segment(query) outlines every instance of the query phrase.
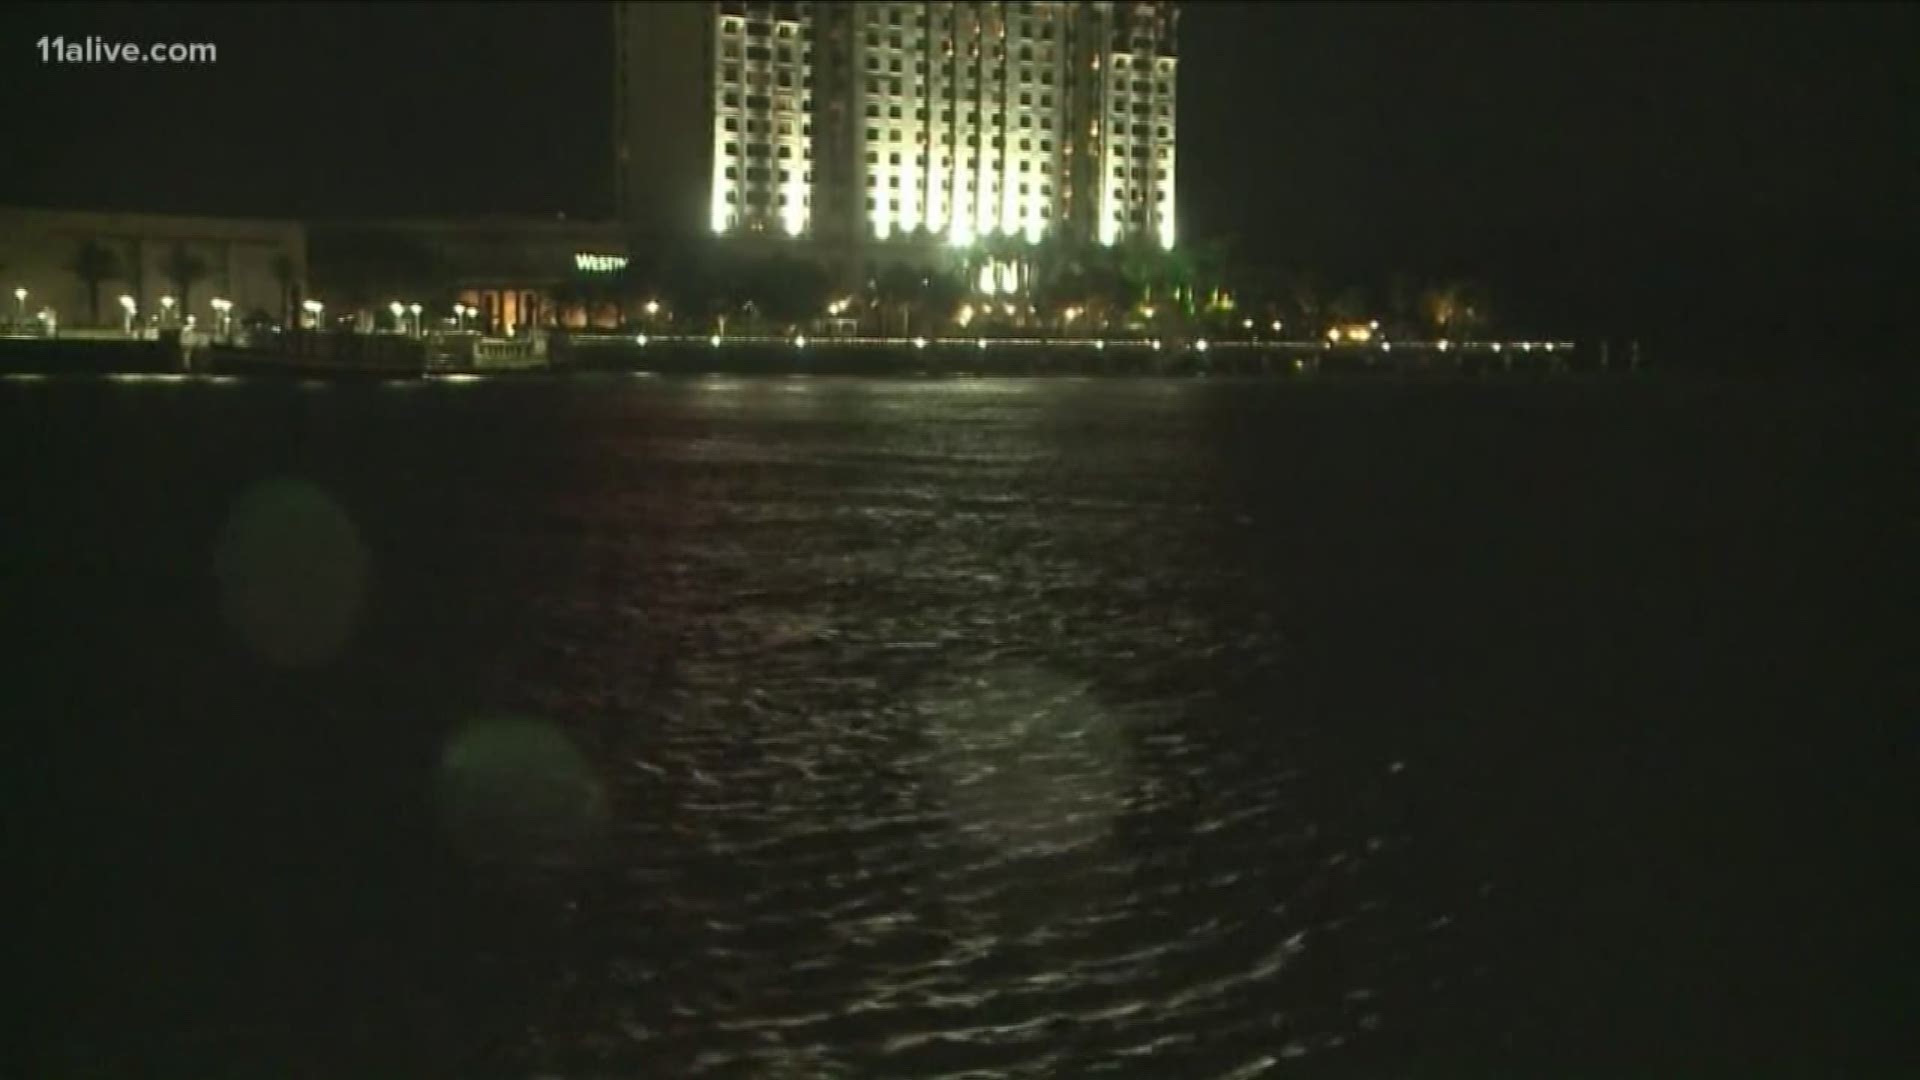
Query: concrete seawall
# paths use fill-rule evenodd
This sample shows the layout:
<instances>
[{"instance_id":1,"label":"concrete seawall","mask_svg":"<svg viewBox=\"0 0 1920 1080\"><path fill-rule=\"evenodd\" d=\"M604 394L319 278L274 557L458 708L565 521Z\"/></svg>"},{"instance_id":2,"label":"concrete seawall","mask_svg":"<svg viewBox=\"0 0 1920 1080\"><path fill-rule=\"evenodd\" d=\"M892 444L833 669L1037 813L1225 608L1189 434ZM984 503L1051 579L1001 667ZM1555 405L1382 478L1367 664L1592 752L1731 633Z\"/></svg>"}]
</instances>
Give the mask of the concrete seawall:
<instances>
[{"instance_id":1,"label":"concrete seawall","mask_svg":"<svg viewBox=\"0 0 1920 1080\"><path fill-rule=\"evenodd\" d=\"M874 376L990 375L995 376L1219 376L1291 378L1339 375L1449 378L1489 376L1537 377L1563 373L1627 372L1628 365L1607 365L1604 349L1593 356L1567 343L1464 347L1326 348L1307 343L1220 342L1207 347L1137 340L1095 342L1030 339L793 340L768 338L658 338L554 335L548 356L536 364L437 355L431 342L396 336L288 332L252 348L213 344L185 350L177 336L154 340L103 338L0 338L0 371L39 374L84 374L186 372L245 375L406 378L438 373L566 373L571 371Z\"/></svg>"},{"instance_id":2,"label":"concrete seawall","mask_svg":"<svg viewBox=\"0 0 1920 1080\"><path fill-rule=\"evenodd\" d=\"M24 374L92 374L177 372L182 370L182 354L177 340L12 337L0 340L0 371Z\"/></svg>"}]
</instances>

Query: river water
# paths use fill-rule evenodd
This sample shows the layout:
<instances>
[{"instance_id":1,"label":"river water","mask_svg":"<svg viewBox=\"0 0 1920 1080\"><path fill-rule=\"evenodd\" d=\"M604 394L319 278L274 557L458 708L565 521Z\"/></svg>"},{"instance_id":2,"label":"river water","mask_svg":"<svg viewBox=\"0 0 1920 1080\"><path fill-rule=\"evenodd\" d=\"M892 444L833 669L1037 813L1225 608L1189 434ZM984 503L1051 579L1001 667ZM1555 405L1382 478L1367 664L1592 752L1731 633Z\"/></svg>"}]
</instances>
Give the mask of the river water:
<instances>
[{"instance_id":1,"label":"river water","mask_svg":"<svg viewBox=\"0 0 1920 1080\"><path fill-rule=\"evenodd\" d=\"M610 377L345 385L206 380L8 380L0 389L10 653L8 815L27 905L15 948L27 999L19 1075L774 1077L1740 1074L1889 1066L1914 1001L1895 866L1911 840L1911 723L1894 709L1896 620L1910 609L1911 447L1904 399L1877 387L1638 382L1261 384L1212 381L693 379Z\"/></svg>"}]
</instances>

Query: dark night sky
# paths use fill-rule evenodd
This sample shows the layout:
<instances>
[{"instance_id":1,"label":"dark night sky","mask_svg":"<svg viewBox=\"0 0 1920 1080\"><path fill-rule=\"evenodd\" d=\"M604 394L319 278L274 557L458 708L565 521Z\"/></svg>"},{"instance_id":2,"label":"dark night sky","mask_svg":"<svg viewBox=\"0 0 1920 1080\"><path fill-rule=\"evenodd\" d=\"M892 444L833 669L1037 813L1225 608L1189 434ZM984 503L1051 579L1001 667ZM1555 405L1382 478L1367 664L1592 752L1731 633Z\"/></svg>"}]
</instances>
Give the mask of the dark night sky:
<instances>
[{"instance_id":1,"label":"dark night sky","mask_svg":"<svg viewBox=\"0 0 1920 1080\"><path fill-rule=\"evenodd\" d=\"M1683 342L1722 334L1799 343L1912 332L1896 320L1911 278L1900 260L1917 239L1914 64L1920 21L1912 5L1317 5L1194 3L1183 21L1181 209L1185 237L1226 236L1282 265L1314 268L1326 282L1466 272L1489 278L1516 308L1559 328ZM0 67L8 146L0 203L279 215L453 215L487 211L605 213L610 112L609 10L601 4L31 5L10 9ZM42 35L215 41L217 65L173 68L42 65L34 42Z\"/></svg>"}]
</instances>

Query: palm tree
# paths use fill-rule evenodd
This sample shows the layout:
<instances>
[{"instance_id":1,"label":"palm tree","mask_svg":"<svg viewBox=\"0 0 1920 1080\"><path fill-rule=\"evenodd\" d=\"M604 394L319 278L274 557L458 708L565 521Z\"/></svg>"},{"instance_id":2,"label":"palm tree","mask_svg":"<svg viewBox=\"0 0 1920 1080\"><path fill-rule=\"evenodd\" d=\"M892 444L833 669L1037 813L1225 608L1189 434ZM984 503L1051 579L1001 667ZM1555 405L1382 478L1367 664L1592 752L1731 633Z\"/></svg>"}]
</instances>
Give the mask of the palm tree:
<instances>
[{"instance_id":1,"label":"palm tree","mask_svg":"<svg viewBox=\"0 0 1920 1080\"><path fill-rule=\"evenodd\" d=\"M1324 329L1323 323L1325 311L1318 282L1310 272L1296 271L1284 275L1283 291L1288 320L1302 333L1316 338Z\"/></svg>"},{"instance_id":2,"label":"palm tree","mask_svg":"<svg viewBox=\"0 0 1920 1080\"><path fill-rule=\"evenodd\" d=\"M1388 285L1387 311L1390 321L1390 328L1395 335L1401 335L1413 329L1416 324L1416 292L1411 276L1399 271L1390 277Z\"/></svg>"},{"instance_id":3,"label":"palm tree","mask_svg":"<svg viewBox=\"0 0 1920 1080\"><path fill-rule=\"evenodd\" d=\"M1085 264L1087 279L1085 289L1090 304L1099 310L1101 324L1108 324L1115 316L1124 316L1138 298L1140 291L1135 281L1129 277L1120 252L1110 247L1098 247L1088 252L1088 258Z\"/></svg>"},{"instance_id":4,"label":"palm tree","mask_svg":"<svg viewBox=\"0 0 1920 1080\"><path fill-rule=\"evenodd\" d=\"M117 252L95 239L83 241L68 268L83 282L87 290L90 314L94 325L100 325L100 288L105 281L116 278L122 273Z\"/></svg>"},{"instance_id":5,"label":"palm tree","mask_svg":"<svg viewBox=\"0 0 1920 1080\"><path fill-rule=\"evenodd\" d=\"M974 242L965 267L965 276L969 286L977 284L982 268L995 266L999 263L1017 259L1020 251L1014 238L1004 234L988 233L978 237ZM999 278L996 269L991 280L997 285Z\"/></svg>"},{"instance_id":6,"label":"palm tree","mask_svg":"<svg viewBox=\"0 0 1920 1080\"><path fill-rule=\"evenodd\" d=\"M1226 239L1210 239L1199 243L1181 246L1163 253L1167 276L1189 317L1205 315L1212 319L1222 318L1225 309L1222 305L1228 296L1232 246Z\"/></svg>"},{"instance_id":7,"label":"palm tree","mask_svg":"<svg viewBox=\"0 0 1920 1080\"><path fill-rule=\"evenodd\" d=\"M1114 264L1120 278L1126 282L1131 294L1129 302L1154 299L1163 275L1158 248L1149 241L1137 237L1125 241L1112 248Z\"/></svg>"},{"instance_id":8,"label":"palm tree","mask_svg":"<svg viewBox=\"0 0 1920 1080\"><path fill-rule=\"evenodd\" d=\"M724 319L723 274L716 264L717 254L689 248L670 251L657 249L650 275L675 319L682 320L687 328L708 328L716 317Z\"/></svg>"},{"instance_id":9,"label":"palm tree","mask_svg":"<svg viewBox=\"0 0 1920 1080\"><path fill-rule=\"evenodd\" d=\"M796 326L803 326L826 308L832 284L825 270L814 262L784 256L769 260L756 266L751 277L751 291L761 311L784 331Z\"/></svg>"},{"instance_id":10,"label":"palm tree","mask_svg":"<svg viewBox=\"0 0 1920 1080\"><path fill-rule=\"evenodd\" d=\"M720 332L725 333L727 320L738 314L753 314L747 310L753 299L749 281L751 267L744 259L723 253L716 253L711 256L711 276L708 281L713 304L717 311L717 322Z\"/></svg>"},{"instance_id":11,"label":"palm tree","mask_svg":"<svg viewBox=\"0 0 1920 1080\"><path fill-rule=\"evenodd\" d=\"M685 318L689 327L715 328L724 335L729 320L741 311L752 297L750 277L753 268L743 257L716 246L705 245L681 251L674 260L671 275L662 279L661 294L677 319Z\"/></svg>"},{"instance_id":12,"label":"palm tree","mask_svg":"<svg viewBox=\"0 0 1920 1080\"><path fill-rule=\"evenodd\" d=\"M176 242L169 251L165 261L164 270L174 286L182 316L191 311L191 294L194 284L208 276L210 269L205 259L189 250L183 242Z\"/></svg>"},{"instance_id":13,"label":"palm tree","mask_svg":"<svg viewBox=\"0 0 1920 1080\"><path fill-rule=\"evenodd\" d=\"M1437 336L1444 337L1469 335L1485 326L1489 320L1489 305L1483 291L1472 282L1452 281L1428 289L1421 298L1422 313Z\"/></svg>"},{"instance_id":14,"label":"palm tree","mask_svg":"<svg viewBox=\"0 0 1920 1080\"><path fill-rule=\"evenodd\" d=\"M950 272L932 271L922 278L918 301L923 320L923 326L929 326L937 332L947 329L951 324L959 307L969 292L963 276Z\"/></svg>"},{"instance_id":15,"label":"palm tree","mask_svg":"<svg viewBox=\"0 0 1920 1080\"><path fill-rule=\"evenodd\" d=\"M1227 286L1231 269L1235 266L1238 253L1234 237L1219 237L1208 239L1193 246L1191 257L1195 267L1209 291Z\"/></svg>"},{"instance_id":16,"label":"palm tree","mask_svg":"<svg viewBox=\"0 0 1920 1080\"><path fill-rule=\"evenodd\" d=\"M1351 322L1364 318L1367 313L1367 302L1364 294L1359 288L1350 286L1338 293L1328 306L1328 312L1336 321Z\"/></svg>"},{"instance_id":17,"label":"palm tree","mask_svg":"<svg viewBox=\"0 0 1920 1080\"><path fill-rule=\"evenodd\" d=\"M280 311L278 317L282 325L288 324L291 305L290 299L297 275L295 266L291 257L283 253L274 256L269 267L278 287Z\"/></svg>"},{"instance_id":18,"label":"palm tree","mask_svg":"<svg viewBox=\"0 0 1920 1080\"><path fill-rule=\"evenodd\" d=\"M1231 264L1226 271L1227 278L1231 281L1237 306L1245 318L1256 318L1262 329L1274 318L1285 318L1290 314L1285 309L1284 277L1271 264L1240 259Z\"/></svg>"},{"instance_id":19,"label":"palm tree","mask_svg":"<svg viewBox=\"0 0 1920 1080\"><path fill-rule=\"evenodd\" d=\"M882 311L883 332L890 331L892 317L896 312L900 317L902 334L910 333L913 307L922 294L924 275L919 271L903 266L895 265L883 269L872 281L873 294Z\"/></svg>"},{"instance_id":20,"label":"palm tree","mask_svg":"<svg viewBox=\"0 0 1920 1080\"><path fill-rule=\"evenodd\" d=\"M1495 317L1493 301L1484 286L1476 282L1467 282L1462 290L1463 308L1461 315L1464 328L1471 333L1484 333L1490 329Z\"/></svg>"},{"instance_id":21,"label":"palm tree","mask_svg":"<svg viewBox=\"0 0 1920 1080\"><path fill-rule=\"evenodd\" d=\"M1190 246L1173 249L1150 249L1151 278L1156 294L1170 302L1174 309L1190 317L1194 310L1193 297L1199 276L1193 250Z\"/></svg>"},{"instance_id":22,"label":"palm tree","mask_svg":"<svg viewBox=\"0 0 1920 1080\"><path fill-rule=\"evenodd\" d=\"M1446 338L1457 328L1457 317L1460 307L1457 283L1430 287L1421 294L1420 303L1422 316L1437 337Z\"/></svg>"},{"instance_id":23,"label":"palm tree","mask_svg":"<svg viewBox=\"0 0 1920 1080\"><path fill-rule=\"evenodd\" d=\"M1052 230L1036 243L1023 246L1020 255L1028 267L1028 290L1033 303L1043 316L1059 314L1059 309L1072 305L1085 305L1090 300L1096 268L1111 257L1110 250L1083 241L1062 230Z\"/></svg>"},{"instance_id":24,"label":"palm tree","mask_svg":"<svg viewBox=\"0 0 1920 1080\"><path fill-rule=\"evenodd\" d=\"M1091 254L1069 237L1055 233L1045 238L1034 252L1033 301L1044 317L1054 317L1071 307L1091 307L1093 302L1093 279Z\"/></svg>"}]
</instances>

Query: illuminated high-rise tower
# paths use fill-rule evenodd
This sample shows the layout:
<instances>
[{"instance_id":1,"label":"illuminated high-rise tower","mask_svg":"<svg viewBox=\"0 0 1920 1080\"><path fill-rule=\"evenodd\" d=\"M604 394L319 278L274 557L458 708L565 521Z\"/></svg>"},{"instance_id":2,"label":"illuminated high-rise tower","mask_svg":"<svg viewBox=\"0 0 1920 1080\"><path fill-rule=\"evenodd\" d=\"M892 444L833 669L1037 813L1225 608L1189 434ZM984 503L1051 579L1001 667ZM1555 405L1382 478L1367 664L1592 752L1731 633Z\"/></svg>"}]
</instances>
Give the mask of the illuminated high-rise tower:
<instances>
[{"instance_id":1,"label":"illuminated high-rise tower","mask_svg":"<svg viewBox=\"0 0 1920 1080\"><path fill-rule=\"evenodd\" d=\"M1178 8L1172 3L1090 3L1076 5L1081 81L1077 87L1075 118L1087 152L1076 161L1073 189L1077 221L1085 232L1105 243L1140 234L1150 235L1170 249L1175 241L1176 105L1178 64L1177 35Z\"/></svg>"},{"instance_id":2,"label":"illuminated high-rise tower","mask_svg":"<svg viewBox=\"0 0 1920 1080\"><path fill-rule=\"evenodd\" d=\"M1139 234L1173 244L1178 11L1171 2L765 2L723 1L616 4L616 187L621 216L637 226L664 232L699 228L727 237L807 240L832 247L920 241L960 246L996 233L1033 240L1064 231L1108 243Z\"/></svg>"}]
</instances>

